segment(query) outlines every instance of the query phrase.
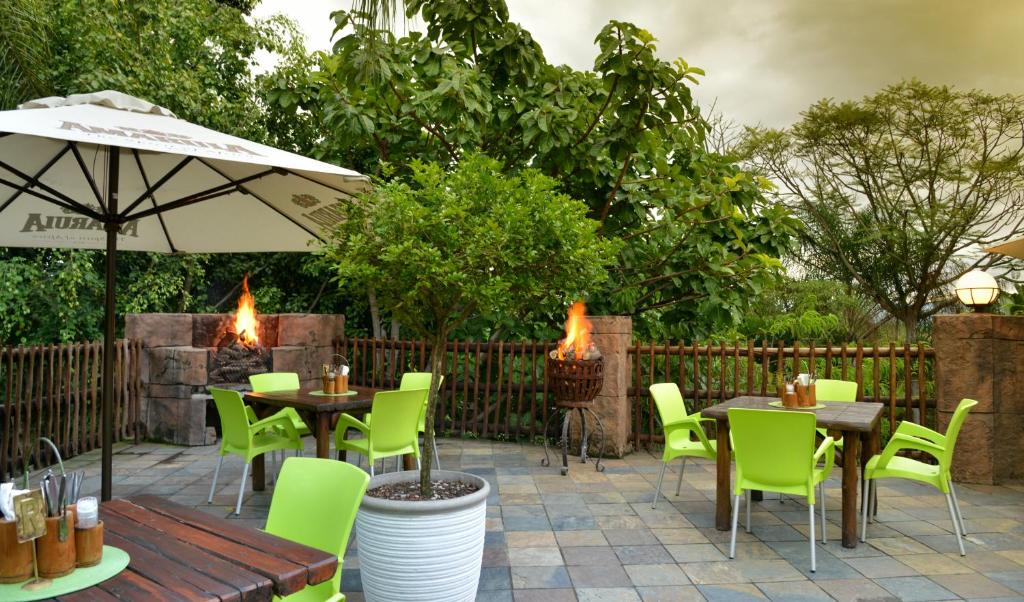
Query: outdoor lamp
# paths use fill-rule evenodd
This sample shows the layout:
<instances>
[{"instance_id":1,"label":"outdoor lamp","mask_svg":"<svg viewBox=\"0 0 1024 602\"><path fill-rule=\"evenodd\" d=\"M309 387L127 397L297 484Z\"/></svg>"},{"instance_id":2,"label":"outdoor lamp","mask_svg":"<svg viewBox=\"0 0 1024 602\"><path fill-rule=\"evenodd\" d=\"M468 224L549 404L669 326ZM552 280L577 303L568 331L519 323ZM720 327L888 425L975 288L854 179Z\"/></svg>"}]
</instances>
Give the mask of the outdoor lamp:
<instances>
[{"instance_id":1,"label":"outdoor lamp","mask_svg":"<svg viewBox=\"0 0 1024 602\"><path fill-rule=\"evenodd\" d=\"M982 270L973 270L962 275L955 283L955 291L960 301L977 312L994 303L999 293L999 287L994 277Z\"/></svg>"}]
</instances>

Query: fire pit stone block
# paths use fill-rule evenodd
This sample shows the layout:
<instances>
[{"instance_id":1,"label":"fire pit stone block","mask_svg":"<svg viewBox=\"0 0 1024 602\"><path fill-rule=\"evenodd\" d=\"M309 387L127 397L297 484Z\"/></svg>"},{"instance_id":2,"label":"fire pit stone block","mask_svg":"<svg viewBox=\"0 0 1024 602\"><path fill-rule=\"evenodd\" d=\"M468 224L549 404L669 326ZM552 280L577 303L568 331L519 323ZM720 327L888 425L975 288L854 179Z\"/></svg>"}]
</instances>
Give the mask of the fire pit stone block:
<instances>
[{"instance_id":1,"label":"fire pit stone block","mask_svg":"<svg viewBox=\"0 0 1024 602\"><path fill-rule=\"evenodd\" d=\"M164 384L206 385L207 381L209 353L207 349L187 346L178 346L174 347L158 347L149 349L149 383Z\"/></svg>"},{"instance_id":2,"label":"fire pit stone block","mask_svg":"<svg viewBox=\"0 0 1024 602\"><path fill-rule=\"evenodd\" d=\"M188 346L192 345L192 317L188 314L155 313L151 314L128 314L125 318L125 338L142 340L147 347L159 347Z\"/></svg>"},{"instance_id":3,"label":"fire pit stone block","mask_svg":"<svg viewBox=\"0 0 1024 602\"><path fill-rule=\"evenodd\" d=\"M296 372L304 386L311 386L319 381L320 368L323 364L330 363L333 350L332 346L293 345L295 346L280 346L273 349L273 371L278 372Z\"/></svg>"},{"instance_id":4,"label":"fire pit stone block","mask_svg":"<svg viewBox=\"0 0 1024 602\"><path fill-rule=\"evenodd\" d=\"M282 347L298 346L327 347L331 346L336 338L340 337L344 330L344 316L340 315L308 314L278 314L278 335L277 346Z\"/></svg>"}]
</instances>

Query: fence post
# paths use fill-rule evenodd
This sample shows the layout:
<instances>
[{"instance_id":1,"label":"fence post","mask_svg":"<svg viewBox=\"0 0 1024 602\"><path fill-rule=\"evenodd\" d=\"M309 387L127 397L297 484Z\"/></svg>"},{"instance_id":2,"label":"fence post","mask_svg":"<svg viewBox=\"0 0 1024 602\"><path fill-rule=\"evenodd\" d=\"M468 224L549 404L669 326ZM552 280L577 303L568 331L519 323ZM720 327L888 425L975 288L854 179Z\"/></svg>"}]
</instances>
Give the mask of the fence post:
<instances>
[{"instance_id":1,"label":"fence post","mask_svg":"<svg viewBox=\"0 0 1024 602\"><path fill-rule=\"evenodd\" d=\"M983 314L936 315L933 336L936 359L936 378L938 421L941 430L946 428L959 401L963 398L975 399L980 403L972 410L961 431L953 469L953 477L958 481L992 484L1024 477L1024 369L1024 317Z\"/></svg>"},{"instance_id":2,"label":"fence post","mask_svg":"<svg viewBox=\"0 0 1024 602\"><path fill-rule=\"evenodd\" d=\"M604 385L595 400L594 409L602 421L605 431L604 453L614 457L621 457L631 451L629 437L631 426L630 404L627 395L631 372L628 355L628 349L632 341L632 319L628 316L591 316L593 342L601 352L604 359Z\"/></svg>"}]
</instances>

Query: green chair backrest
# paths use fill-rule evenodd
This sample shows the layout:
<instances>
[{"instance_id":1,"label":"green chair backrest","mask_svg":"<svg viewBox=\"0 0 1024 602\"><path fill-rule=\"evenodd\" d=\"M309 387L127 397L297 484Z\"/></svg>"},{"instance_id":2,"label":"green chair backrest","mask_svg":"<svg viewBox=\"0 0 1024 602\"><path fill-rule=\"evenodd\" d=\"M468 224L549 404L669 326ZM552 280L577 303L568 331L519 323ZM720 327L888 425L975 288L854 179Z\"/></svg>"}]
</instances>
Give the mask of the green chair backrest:
<instances>
[{"instance_id":1,"label":"green chair backrest","mask_svg":"<svg viewBox=\"0 0 1024 602\"><path fill-rule=\"evenodd\" d=\"M651 396L654 401L660 417L662 425L680 421L687 418L685 403L678 387L675 383L658 383L650 385L650 392Z\"/></svg>"},{"instance_id":2,"label":"green chair backrest","mask_svg":"<svg viewBox=\"0 0 1024 602\"><path fill-rule=\"evenodd\" d=\"M246 414L244 401L240 393L236 391L211 387L210 390L220 418L222 434L222 448L231 447L241 450L249 449L251 441L251 436L249 420Z\"/></svg>"},{"instance_id":3,"label":"green chair backrest","mask_svg":"<svg viewBox=\"0 0 1024 602\"><path fill-rule=\"evenodd\" d=\"M857 399L858 386L856 382L831 379L817 379L815 382L815 393L816 399L823 401L850 402L855 402Z\"/></svg>"},{"instance_id":4,"label":"green chair backrest","mask_svg":"<svg viewBox=\"0 0 1024 602\"><path fill-rule=\"evenodd\" d=\"M950 467L957 439L962 426L965 421L970 410L979 403L978 401L966 398L961 400L950 421L945 432L946 442L946 446L940 462L944 470L948 471Z\"/></svg>"},{"instance_id":5,"label":"green chair backrest","mask_svg":"<svg viewBox=\"0 0 1024 602\"><path fill-rule=\"evenodd\" d=\"M432 376L430 372L407 372L402 375L399 390L429 389ZM443 382L443 376L440 376L441 382Z\"/></svg>"},{"instance_id":6,"label":"green chair backrest","mask_svg":"<svg viewBox=\"0 0 1024 602\"><path fill-rule=\"evenodd\" d=\"M297 373L291 372L274 372L270 373L256 374L249 376L250 384L254 392L295 390L300 388L300 381Z\"/></svg>"},{"instance_id":7,"label":"green chair backrest","mask_svg":"<svg viewBox=\"0 0 1024 602\"><path fill-rule=\"evenodd\" d=\"M816 418L813 413L754 409L730 408L728 412L732 441L737 467L737 478L783 487L792 487L808 484L813 468L813 456L815 449Z\"/></svg>"},{"instance_id":8,"label":"green chair backrest","mask_svg":"<svg viewBox=\"0 0 1024 602\"><path fill-rule=\"evenodd\" d=\"M270 533L339 556L339 564L344 556L354 521L370 477L362 470L351 464L327 459L291 457L284 462L274 490L265 530ZM340 578L340 569L334 579ZM337 583L333 591L338 592Z\"/></svg>"},{"instance_id":9,"label":"green chair backrest","mask_svg":"<svg viewBox=\"0 0 1024 602\"><path fill-rule=\"evenodd\" d=\"M429 389L432 375L430 372L406 372L401 378L399 390ZM425 431L425 421L428 398L425 397L419 418L418 427L419 431ZM444 375L440 375L438 382L438 391L443 385L444 379Z\"/></svg>"},{"instance_id":10,"label":"green chair backrest","mask_svg":"<svg viewBox=\"0 0 1024 602\"><path fill-rule=\"evenodd\" d=\"M428 389L403 390L377 392L374 396L371 410L373 418L371 423L368 445L378 453L390 453L406 448L411 444L415 446L418 439L418 421Z\"/></svg>"}]
</instances>

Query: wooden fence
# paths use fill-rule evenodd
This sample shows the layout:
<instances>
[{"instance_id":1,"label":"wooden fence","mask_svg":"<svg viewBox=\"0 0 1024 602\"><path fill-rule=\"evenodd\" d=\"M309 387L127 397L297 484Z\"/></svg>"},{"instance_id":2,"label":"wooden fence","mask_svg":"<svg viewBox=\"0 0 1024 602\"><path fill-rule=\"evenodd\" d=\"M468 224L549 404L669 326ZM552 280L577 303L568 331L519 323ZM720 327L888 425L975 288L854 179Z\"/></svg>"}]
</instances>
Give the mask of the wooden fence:
<instances>
[{"instance_id":1,"label":"wooden fence","mask_svg":"<svg viewBox=\"0 0 1024 602\"><path fill-rule=\"evenodd\" d=\"M677 382L689 410L692 412L739 395L775 395L777 375L781 372L790 381L799 373L811 373L818 377L857 381L858 385L858 401L872 401L886 404L882 430L884 439L905 416L916 422L935 427L934 350L923 346L897 345L833 345L817 346L812 342L809 346L762 343L757 347L753 341L743 343L671 345L636 344L628 351L632 377L628 394L633 404L632 437L636 443L662 442L659 428L655 424L656 412L649 394L649 385L658 382Z\"/></svg>"},{"instance_id":2,"label":"wooden fence","mask_svg":"<svg viewBox=\"0 0 1024 602\"><path fill-rule=\"evenodd\" d=\"M64 459L101 446L101 414L103 343L95 341L55 345L0 347L0 480L22 473L27 462L33 469L56 463L50 447L40 442L42 436L53 441ZM138 359L141 355L141 341L122 340L116 342L114 402L115 441L140 437L139 402L142 391Z\"/></svg>"},{"instance_id":3,"label":"wooden fence","mask_svg":"<svg viewBox=\"0 0 1024 602\"><path fill-rule=\"evenodd\" d=\"M635 344L627 353L631 378L627 395L632 407L632 440L636 446L662 442L648 386L654 382L678 382L691 412L738 395L773 395L779 366L786 375L810 371L819 377L858 381L860 399L888 404L883 433L890 432L904 415L934 426L934 350L925 347L864 345L791 346L747 343L721 344ZM447 344L445 375L438 411L437 430L456 436L514 438L539 436L554 401L547 390L544 359L553 343L529 342L453 342ZM349 359L352 384L383 388L397 388L403 372L429 370L430 347L423 342L357 338L347 338L335 342L336 351Z\"/></svg>"}]
</instances>

